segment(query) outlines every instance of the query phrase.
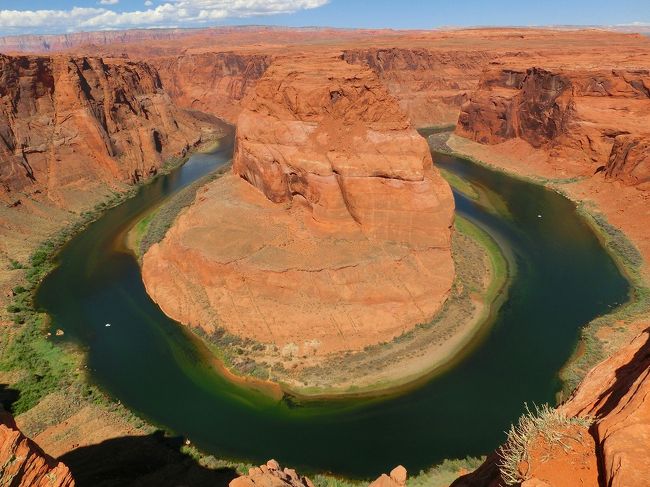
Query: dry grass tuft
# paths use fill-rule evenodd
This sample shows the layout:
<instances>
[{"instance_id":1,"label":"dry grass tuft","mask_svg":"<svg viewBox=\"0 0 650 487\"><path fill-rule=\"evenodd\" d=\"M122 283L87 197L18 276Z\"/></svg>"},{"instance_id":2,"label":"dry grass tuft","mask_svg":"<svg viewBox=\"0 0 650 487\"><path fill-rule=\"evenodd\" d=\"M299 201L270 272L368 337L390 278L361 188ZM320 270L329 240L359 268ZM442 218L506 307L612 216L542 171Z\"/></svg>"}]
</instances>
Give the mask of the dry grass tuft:
<instances>
[{"instance_id":1,"label":"dry grass tuft","mask_svg":"<svg viewBox=\"0 0 650 487\"><path fill-rule=\"evenodd\" d=\"M540 407L535 405L532 412L526 403L526 411L519 419L517 424L513 424L507 434L507 439L504 445L499 450L500 461L499 468L503 479L507 485L516 485L528 479L528 472L520 472L520 465L524 462L528 462L528 451L533 440L540 436L549 444L558 444L567 452L572 449L566 442L569 438L566 432L566 427L574 425L587 429L594 423L594 417L569 417L558 410L550 407L546 403Z\"/></svg>"}]
</instances>

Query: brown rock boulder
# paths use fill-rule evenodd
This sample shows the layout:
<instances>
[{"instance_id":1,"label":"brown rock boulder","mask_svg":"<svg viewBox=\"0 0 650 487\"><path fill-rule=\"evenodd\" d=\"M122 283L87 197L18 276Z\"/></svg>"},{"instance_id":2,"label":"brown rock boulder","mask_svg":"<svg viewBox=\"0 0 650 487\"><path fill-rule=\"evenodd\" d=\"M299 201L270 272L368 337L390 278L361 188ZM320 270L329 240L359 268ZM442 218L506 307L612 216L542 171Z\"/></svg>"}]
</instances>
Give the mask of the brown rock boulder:
<instances>
[{"instance_id":1,"label":"brown rock boulder","mask_svg":"<svg viewBox=\"0 0 650 487\"><path fill-rule=\"evenodd\" d=\"M232 333L279 346L288 355L309 355L357 349L392 338L433 316L445 300L454 276L450 247L450 229L453 217L453 199L449 187L432 165L427 143L416 133L394 99L369 68L349 64L337 58L286 58L275 60L247 99L238 124L233 176L225 177L206 187L192 207L180 217L161 243L151 248L144 258L143 275L147 290L167 314L181 322L200 327L210 335L221 327Z\"/></svg>"},{"instance_id":2,"label":"brown rock boulder","mask_svg":"<svg viewBox=\"0 0 650 487\"><path fill-rule=\"evenodd\" d=\"M629 185L648 185L650 182L650 134L640 135L621 135L615 138L608 162L605 169L605 173L607 178L620 180Z\"/></svg>"},{"instance_id":3,"label":"brown rock boulder","mask_svg":"<svg viewBox=\"0 0 650 487\"><path fill-rule=\"evenodd\" d=\"M390 473L390 475L383 474L376 480L369 484L369 487L403 487L406 485L407 475L407 471L403 466L399 465L399 466L394 468Z\"/></svg>"},{"instance_id":4,"label":"brown rock boulder","mask_svg":"<svg viewBox=\"0 0 650 487\"><path fill-rule=\"evenodd\" d=\"M230 487L315 487L310 479L306 477L300 476L292 469L287 468L281 469L280 465L274 460L270 460L264 465L250 469L248 475L244 475L232 480L229 484Z\"/></svg>"},{"instance_id":5,"label":"brown rock boulder","mask_svg":"<svg viewBox=\"0 0 650 487\"><path fill-rule=\"evenodd\" d=\"M36 444L26 437L18 430L10 416L2 414L0 410L0 484L15 487L73 487L75 483L69 470L64 464L55 460L43 452Z\"/></svg>"}]
</instances>

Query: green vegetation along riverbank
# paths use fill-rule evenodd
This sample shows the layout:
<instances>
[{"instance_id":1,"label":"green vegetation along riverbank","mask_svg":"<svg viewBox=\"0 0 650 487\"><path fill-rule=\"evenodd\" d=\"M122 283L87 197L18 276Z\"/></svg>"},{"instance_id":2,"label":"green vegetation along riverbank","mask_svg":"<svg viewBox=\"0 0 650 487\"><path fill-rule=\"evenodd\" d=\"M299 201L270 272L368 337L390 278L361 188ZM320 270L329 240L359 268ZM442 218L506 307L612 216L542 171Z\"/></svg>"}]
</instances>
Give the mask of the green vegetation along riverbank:
<instances>
[{"instance_id":1,"label":"green vegetation along riverbank","mask_svg":"<svg viewBox=\"0 0 650 487\"><path fill-rule=\"evenodd\" d=\"M474 163L519 179L544 186L565 196L576 204L577 210L591 228L612 257L618 267L631 284L631 292L628 300L609 312L592 320L584 326L580 333L580 339L573 354L559 373L563 386L558 401L568 398L590 369L603 360L611 353L632 339L634 335L640 331L634 324L646 318L650 312L650 283L642 270L647 264L636 246L624 232L610 223L602 210L593 202L576 198L572 188L581 182L581 178L551 178L540 176L524 175L499 165L482 160L469 153L475 144L455 136L452 132L434 131L428 138L429 145L435 151L468 160Z\"/></svg>"},{"instance_id":2,"label":"green vegetation along riverbank","mask_svg":"<svg viewBox=\"0 0 650 487\"><path fill-rule=\"evenodd\" d=\"M449 297L436 317L430 322L421 324L391 341L378 344L356 353L343 353L328 357L327 362L296 369L283 362L287 359L268 346L235 336L222 330L209 336L197 328L193 329L211 352L227 368L224 374L229 380L250 385L252 380L257 382L257 388L273 390L272 384L279 384L282 391L298 401L347 396L351 397L396 395L415 387L447 369L479 343L482 335L488 329L494 314L505 297L512 266L495 240L484 230L469 220L457 216L452 242L452 251L456 267L456 278ZM165 215L179 214L172 208L178 208L184 197L179 194L179 200L172 199L136 224L130 234L141 235L160 217L168 227L170 220ZM138 242L134 235L129 241Z\"/></svg>"}]
</instances>

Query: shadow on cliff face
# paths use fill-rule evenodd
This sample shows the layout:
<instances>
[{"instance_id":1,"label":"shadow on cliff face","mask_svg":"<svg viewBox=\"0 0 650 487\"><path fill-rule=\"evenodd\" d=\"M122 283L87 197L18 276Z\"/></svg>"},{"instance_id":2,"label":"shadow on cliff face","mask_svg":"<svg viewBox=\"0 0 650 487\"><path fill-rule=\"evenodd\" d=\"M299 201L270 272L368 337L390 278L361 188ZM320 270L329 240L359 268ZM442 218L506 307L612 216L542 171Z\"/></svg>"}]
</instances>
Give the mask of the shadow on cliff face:
<instances>
[{"instance_id":1,"label":"shadow on cliff face","mask_svg":"<svg viewBox=\"0 0 650 487\"><path fill-rule=\"evenodd\" d=\"M110 487L114 486L153 487L184 487L226 487L237 475L234 469L227 468L209 469L198 464L193 458L180 452L182 438L167 438L161 431L147 436L130 436L108 440L96 445L78 448L58 458L65 463L71 471L78 487Z\"/></svg>"},{"instance_id":2,"label":"shadow on cliff face","mask_svg":"<svg viewBox=\"0 0 650 487\"><path fill-rule=\"evenodd\" d=\"M640 377L650 369L650 327L644 330L648 337L643 345L636 351L631 359L624 365L618 368L615 372L616 379L612 385L606 390L602 392L595 404L603 404L591 413L598 418L606 417L618 407L621 401L630 391ZM597 448L596 455L598 467L600 485L610 485L611 481L608 477L605 465L605 458L606 454L603 448L603 443L604 439L600 436L598 429L598 423L594 423L589 431L596 441ZM639 437L637 441L643 441Z\"/></svg>"},{"instance_id":3,"label":"shadow on cliff face","mask_svg":"<svg viewBox=\"0 0 650 487\"><path fill-rule=\"evenodd\" d=\"M649 336L645 343L638 349L628 363L618 368L615 373L616 380L609 389L603 392L595 403L597 404L606 398L605 402L592 414L598 417L603 417L609 414L616 408L623 397L627 394L634 383L638 380L641 375L647 371L650 366L650 327L644 330Z\"/></svg>"}]
</instances>

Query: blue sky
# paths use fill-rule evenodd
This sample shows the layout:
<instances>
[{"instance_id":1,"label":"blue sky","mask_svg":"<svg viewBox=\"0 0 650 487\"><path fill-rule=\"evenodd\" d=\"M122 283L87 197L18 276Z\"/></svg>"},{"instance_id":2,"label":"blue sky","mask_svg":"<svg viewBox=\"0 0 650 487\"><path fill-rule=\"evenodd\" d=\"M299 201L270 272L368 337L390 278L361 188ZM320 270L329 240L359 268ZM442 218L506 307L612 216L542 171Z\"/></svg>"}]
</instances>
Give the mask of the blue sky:
<instances>
[{"instance_id":1,"label":"blue sky","mask_svg":"<svg viewBox=\"0 0 650 487\"><path fill-rule=\"evenodd\" d=\"M304 26L419 28L432 28L444 26L507 25L543 25L560 24L585 25L650 24L650 0L539 0L535 1L519 0L404 0L400 1L378 0L373 1L355 0L19 0L0 0L0 34L67 32L85 30L118 29L134 27L190 27L214 25L257 24Z\"/></svg>"}]
</instances>

